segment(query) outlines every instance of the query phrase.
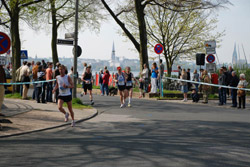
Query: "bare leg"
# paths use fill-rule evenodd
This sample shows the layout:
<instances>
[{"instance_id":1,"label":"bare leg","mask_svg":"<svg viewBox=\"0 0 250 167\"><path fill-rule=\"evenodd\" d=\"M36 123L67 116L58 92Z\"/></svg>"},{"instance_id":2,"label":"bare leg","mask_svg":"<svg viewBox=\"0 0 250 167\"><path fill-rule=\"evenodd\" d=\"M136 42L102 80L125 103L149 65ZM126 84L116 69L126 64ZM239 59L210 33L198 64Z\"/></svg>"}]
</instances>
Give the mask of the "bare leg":
<instances>
[{"instance_id":1,"label":"bare leg","mask_svg":"<svg viewBox=\"0 0 250 167\"><path fill-rule=\"evenodd\" d=\"M64 101L60 99L58 99L58 107L59 111L63 113L64 114L66 114L66 112L63 107L63 105Z\"/></svg>"},{"instance_id":2,"label":"bare leg","mask_svg":"<svg viewBox=\"0 0 250 167\"><path fill-rule=\"evenodd\" d=\"M121 104L124 104L124 100L123 95L124 92L123 91L119 91L120 95L120 100Z\"/></svg>"},{"instance_id":3,"label":"bare leg","mask_svg":"<svg viewBox=\"0 0 250 167\"><path fill-rule=\"evenodd\" d=\"M72 101L68 102L67 103L68 109L70 113L72 120L74 120L74 113L72 107Z\"/></svg>"},{"instance_id":4,"label":"bare leg","mask_svg":"<svg viewBox=\"0 0 250 167\"><path fill-rule=\"evenodd\" d=\"M89 90L90 98L90 100L93 100L92 90Z\"/></svg>"}]
</instances>

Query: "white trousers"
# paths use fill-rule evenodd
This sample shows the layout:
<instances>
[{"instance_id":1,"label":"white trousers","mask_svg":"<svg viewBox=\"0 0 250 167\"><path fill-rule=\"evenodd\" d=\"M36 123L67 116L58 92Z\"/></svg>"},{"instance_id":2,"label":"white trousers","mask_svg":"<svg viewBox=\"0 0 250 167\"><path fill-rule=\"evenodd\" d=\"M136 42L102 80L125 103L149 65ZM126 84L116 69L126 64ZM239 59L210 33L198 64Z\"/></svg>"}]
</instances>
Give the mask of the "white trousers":
<instances>
[{"instance_id":1,"label":"white trousers","mask_svg":"<svg viewBox=\"0 0 250 167\"><path fill-rule=\"evenodd\" d=\"M157 93L157 78L151 78L151 93Z\"/></svg>"}]
</instances>

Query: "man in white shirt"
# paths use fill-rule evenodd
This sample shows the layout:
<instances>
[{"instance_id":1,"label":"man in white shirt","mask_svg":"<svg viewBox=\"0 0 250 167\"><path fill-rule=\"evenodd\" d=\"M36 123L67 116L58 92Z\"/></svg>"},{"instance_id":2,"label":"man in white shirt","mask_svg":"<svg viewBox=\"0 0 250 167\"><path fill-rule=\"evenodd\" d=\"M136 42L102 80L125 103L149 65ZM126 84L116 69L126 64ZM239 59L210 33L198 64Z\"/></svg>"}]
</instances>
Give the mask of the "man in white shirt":
<instances>
[{"instance_id":1,"label":"man in white shirt","mask_svg":"<svg viewBox=\"0 0 250 167\"><path fill-rule=\"evenodd\" d=\"M30 77L31 71L30 69L31 63L28 63L22 67L20 73L21 78L22 78L21 82L30 82ZM29 84L24 84L23 86L23 90L22 99L26 100L28 99L27 95L29 87Z\"/></svg>"}]
</instances>

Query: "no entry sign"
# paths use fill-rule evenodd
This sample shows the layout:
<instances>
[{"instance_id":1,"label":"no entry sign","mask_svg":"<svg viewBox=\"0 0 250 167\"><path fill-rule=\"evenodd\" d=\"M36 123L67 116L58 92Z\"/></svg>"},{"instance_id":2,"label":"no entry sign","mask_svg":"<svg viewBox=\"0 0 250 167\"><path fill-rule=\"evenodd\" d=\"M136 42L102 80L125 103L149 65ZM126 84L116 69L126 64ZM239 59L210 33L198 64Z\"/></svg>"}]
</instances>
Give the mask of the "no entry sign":
<instances>
[{"instance_id":1,"label":"no entry sign","mask_svg":"<svg viewBox=\"0 0 250 167\"><path fill-rule=\"evenodd\" d=\"M163 51L163 45L159 44L156 44L154 48L155 53L157 54L161 54Z\"/></svg>"},{"instance_id":2,"label":"no entry sign","mask_svg":"<svg viewBox=\"0 0 250 167\"><path fill-rule=\"evenodd\" d=\"M11 43L10 38L5 33L1 32L0 33L0 54L4 54L4 53L8 52L9 48L10 50Z\"/></svg>"}]
</instances>

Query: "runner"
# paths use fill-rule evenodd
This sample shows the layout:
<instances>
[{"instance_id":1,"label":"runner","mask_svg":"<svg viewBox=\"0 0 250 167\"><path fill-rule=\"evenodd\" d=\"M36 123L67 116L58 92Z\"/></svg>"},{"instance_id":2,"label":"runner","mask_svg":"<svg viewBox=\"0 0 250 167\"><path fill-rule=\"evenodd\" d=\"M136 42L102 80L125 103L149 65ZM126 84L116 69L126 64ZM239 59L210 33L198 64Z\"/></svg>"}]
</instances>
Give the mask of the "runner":
<instances>
[{"instance_id":1,"label":"runner","mask_svg":"<svg viewBox=\"0 0 250 167\"><path fill-rule=\"evenodd\" d=\"M65 114L65 122L67 122L68 121L69 113L66 112L63 107L63 103L66 102L72 119L72 123L71 126L74 127L75 125L74 117L74 113L72 107L72 98L70 90L70 88L72 88L74 87L71 79L67 74L65 74L66 67L64 65L60 65L59 68L60 76L59 74L56 78L56 85L54 89L53 88L53 92L54 94L59 87L58 105L58 109L64 114Z\"/></svg>"},{"instance_id":2,"label":"runner","mask_svg":"<svg viewBox=\"0 0 250 167\"><path fill-rule=\"evenodd\" d=\"M125 100L128 96L129 101L128 102L128 107L131 107L131 103L133 91L133 84L132 80L136 81L135 80L133 73L131 73L131 69L130 67L126 67L125 77L126 79L126 83L125 94L125 98L124 98Z\"/></svg>"},{"instance_id":3,"label":"runner","mask_svg":"<svg viewBox=\"0 0 250 167\"><path fill-rule=\"evenodd\" d=\"M120 100L121 104L120 108L126 107L125 106L125 91L124 93L125 87L125 77L124 73L122 73L121 67L117 67L117 73L115 75L115 81L117 84L120 95Z\"/></svg>"},{"instance_id":4,"label":"runner","mask_svg":"<svg viewBox=\"0 0 250 167\"><path fill-rule=\"evenodd\" d=\"M86 71L83 75L82 80L84 83L84 92L85 96L87 94L87 90L89 90L91 105L94 105L93 97L92 93L92 89L93 79L91 71L91 66L88 66L86 69Z\"/></svg>"}]
</instances>

